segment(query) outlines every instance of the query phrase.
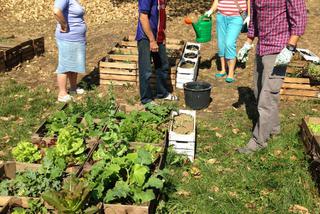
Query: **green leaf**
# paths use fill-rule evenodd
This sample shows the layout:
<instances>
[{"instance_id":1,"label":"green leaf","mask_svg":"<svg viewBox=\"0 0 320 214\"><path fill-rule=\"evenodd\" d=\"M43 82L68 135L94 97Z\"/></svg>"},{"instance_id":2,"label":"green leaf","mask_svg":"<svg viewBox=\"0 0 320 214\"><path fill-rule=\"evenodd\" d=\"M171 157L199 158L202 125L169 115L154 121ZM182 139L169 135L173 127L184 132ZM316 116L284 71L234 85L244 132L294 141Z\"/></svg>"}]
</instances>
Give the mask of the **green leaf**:
<instances>
[{"instance_id":1,"label":"green leaf","mask_svg":"<svg viewBox=\"0 0 320 214\"><path fill-rule=\"evenodd\" d=\"M151 153L143 149L142 149L138 151L138 158L136 162L137 163L145 165L149 165L152 164L152 157Z\"/></svg>"},{"instance_id":2,"label":"green leaf","mask_svg":"<svg viewBox=\"0 0 320 214\"><path fill-rule=\"evenodd\" d=\"M149 187L153 187L158 189L162 189L163 187L164 181L154 176L151 176L148 180L148 182L144 185L144 189Z\"/></svg>"},{"instance_id":3,"label":"green leaf","mask_svg":"<svg viewBox=\"0 0 320 214\"><path fill-rule=\"evenodd\" d=\"M134 199L136 203L141 203L148 202L154 199L155 199L155 195L153 191L154 190L149 189L145 191L143 191L140 189L136 189L132 192L134 193L133 198Z\"/></svg>"},{"instance_id":4,"label":"green leaf","mask_svg":"<svg viewBox=\"0 0 320 214\"><path fill-rule=\"evenodd\" d=\"M122 181L117 181L115 187L107 192L107 193L104 199L105 202L110 202L116 199L125 198L127 197L130 192L130 188L129 186L126 182Z\"/></svg>"},{"instance_id":5,"label":"green leaf","mask_svg":"<svg viewBox=\"0 0 320 214\"><path fill-rule=\"evenodd\" d=\"M135 183L140 186L142 186L144 183L146 179L146 173L149 172L149 168L148 168L145 166L137 164L135 164L132 169L130 177L130 183Z\"/></svg>"}]
</instances>

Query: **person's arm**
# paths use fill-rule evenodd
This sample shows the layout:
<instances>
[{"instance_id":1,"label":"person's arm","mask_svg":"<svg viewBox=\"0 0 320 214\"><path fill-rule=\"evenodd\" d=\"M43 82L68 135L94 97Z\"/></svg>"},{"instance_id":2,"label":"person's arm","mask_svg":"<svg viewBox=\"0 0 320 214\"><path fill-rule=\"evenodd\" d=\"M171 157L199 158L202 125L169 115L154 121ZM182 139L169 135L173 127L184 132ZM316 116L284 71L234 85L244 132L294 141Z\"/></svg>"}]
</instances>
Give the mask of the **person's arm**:
<instances>
[{"instance_id":1,"label":"person's arm","mask_svg":"<svg viewBox=\"0 0 320 214\"><path fill-rule=\"evenodd\" d=\"M295 46L297 45L299 38L304 32L306 27L307 19L307 14L306 5L304 0L291 0L287 1L288 18L290 29L290 37L288 41L288 44Z\"/></svg>"},{"instance_id":2,"label":"person's arm","mask_svg":"<svg viewBox=\"0 0 320 214\"><path fill-rule=\"evenodd\" d=\"M249 18L251 13L250 7L251 9L251 1L249 0L247 0L247 13Z\"/></svg>"},{"instance_id":3,"label":"person's arm","mask_svg":"<svg viewBox=\"0 0 320 214\"><path fill-rule=\"evenodd\" d=\"M60 25L61 27L61 32L65 32L64 33L68 31L68 25L64 17L63 13L60 9L56 8L54 8L54 14L55 18Z\"/></svg>"},{"instance_id":4,"label":"person's arm","mask_svg":"<svg viewBox=\"0 0 320 214\"><path fill-rule=\"evenodd\" d=\"M156 40L151 29L149 19L148 14L142 13L140 13L140 20L142 27L142 28L144 32L148 38L150 42L150 50L153 52L158 52L158 45Z\"/></svg>"},{"instance_id":5,"label":"person's arm","mask_svg":"<svg viewBox=\"0 0 320 214\"><path fill-rule=\"evenodd\" d=\"M64 9L66 9L69 3L69 0L55 0L54 5L53 13L54 13L55 18L60 25L61 27L61 32L67 32L68 30L68 24L63 14Z\"/></svg>"},{"instance_id":6,"label":"person's arm","mask_svg":"<svg viewBox=\"0 0 320 214\"><path fill-rule=\"evenodd\" d=\"M218 1L220 0L214 0L211 8L212 11L215 12L217 11Z\"/></svg>"}]
</instances>

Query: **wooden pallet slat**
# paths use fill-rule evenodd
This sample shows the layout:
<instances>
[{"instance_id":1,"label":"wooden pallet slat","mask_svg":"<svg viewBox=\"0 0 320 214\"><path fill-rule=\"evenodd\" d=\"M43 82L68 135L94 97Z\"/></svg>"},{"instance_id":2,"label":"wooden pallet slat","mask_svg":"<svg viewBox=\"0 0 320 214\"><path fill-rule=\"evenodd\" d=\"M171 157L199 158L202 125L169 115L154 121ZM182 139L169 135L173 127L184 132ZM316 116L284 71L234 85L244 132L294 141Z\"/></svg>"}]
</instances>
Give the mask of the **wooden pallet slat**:
<instances>
[{"instance_id":1,"label":"wooden pallet slat","mask_svg":"<svg viewBox=\"0 0 320 214\"><path fill-rule=\"evenodd\" d=\"M138 55L125 55L115 54L111 54L110 56L109 54L109 58L113 60L120 61L129 61L138 62Z\"/></svg>"},{"instance_id":2,"label":"wooden pallet slat","mask_svg":"<svg viewBox=\"0 0 320 214\"><path fill-rule=\"evenodd\" d=\"M100 68L108 68L125 69L137 69L137 64L130 63L114 62L100 62L99 65Z\"/></svg>"},{"instance_id":3,"label":"wooden pallet slat","mask_svg":"<svg viewBox=\"0 0 320 214\"><path fill-rule=\"evenodd\" d=\"M99 75L104 74L109 74L122 75L137 76L137 70L127 70L123 69L109 68L100 68L99 73L101 74Z\"/></svg>"},{"instance_id":4,"label":"wooden pallet slat","mask_svg":"<svg viewBox=\"0 0 320 214\"><path fill-rule=\"evenodd\" d=\"M280 94L283 95L291 95L295 96L310 97L317 97L319 93L318 91L301 90L293 89L281 89Z\"/></svg>"},{"instance_id":5,"label":"wooden pallet slat","mask_svg":"<svg viewBox=\"0 0 320 214\"><path fill-rule=\"evenodd\" d=\"M127 81L136 81L137 77L136 76L128 75L121 75L105 74L100 74L100 79L112 80Z\"/></svg>"},{"instance_id":6,"label":"wooden pallet slat","mask_svg":"<svg viewBox=\"0 0 320 214\"><path fill-rule=\"evenodd\" d=\"M100 79L99 82L100 85L112 85L110 84L115 85L121 86L124 85L137 85L137 81L130 82L130 81L113 80L112 80Z\"/></svg>"},{"instance_id":7,"label":"wooden pallet slat","mask_svg":"<svg viewBox=\"0 0 320 214\"><path fill-rule=\"evenodd\" d=\"M299 100L313 99L317 99L320 94L320 82L316 82L312 81L308 78L285 77L280 93L281 94L281 98L287 100L296 100L301 99Z\"/></svg>"},{"instance_id":8,"label":"wooden pallet slat","mask_svg":"<svg viewBox=\"0 0 320 214\"><path fill-rule=\"evenodd\" d=\"M310 84L305 84L289 83L284 83L282 87L282 88L289 89L300 89L311 90L318 91L319 89L319 87L314 86L310 86Z\"/></svg>"}]
</instances>

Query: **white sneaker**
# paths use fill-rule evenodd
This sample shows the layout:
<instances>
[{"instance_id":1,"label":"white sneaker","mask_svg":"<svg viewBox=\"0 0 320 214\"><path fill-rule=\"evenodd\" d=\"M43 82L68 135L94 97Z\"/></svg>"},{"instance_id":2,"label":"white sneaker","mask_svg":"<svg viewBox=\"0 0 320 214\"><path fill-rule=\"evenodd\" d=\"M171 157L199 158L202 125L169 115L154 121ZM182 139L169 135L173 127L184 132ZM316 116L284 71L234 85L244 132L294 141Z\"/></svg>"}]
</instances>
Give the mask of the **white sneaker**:
<instances>
[{"instance_id":1,"label":"white sneaker","mask_svg":"<svg viewBox=\"0 0 320 214\"><path fill-rule=\"evenodd\" d=\"M64 103L68 102L73 101L73 97L69 95L66 95L62 97L58 97L58 101L60 102L64 102Z\"/></svg>"},{"instance_id":2,"label":"white sneaker","mask_svg":"<svg viewBox=\"0 0 320 214\"><path fill-rule=\"evenodd\" d=\"M72 94L79 94L80 95L85 93L85 90L81 88L77 88L76 90L69 90L69 93Z\"/></svg>"},{"instance_id":3,"label":"white sneaker","mask_svg":"<svg viewBox=\"0 0 320 214\"><path fill-rule=\"evenodd\" d=\"M164 98L164 100L175 101L179 100L178 99L178 97L170 93L169 93L167 97Z\"/></svg>"}]
</instances>

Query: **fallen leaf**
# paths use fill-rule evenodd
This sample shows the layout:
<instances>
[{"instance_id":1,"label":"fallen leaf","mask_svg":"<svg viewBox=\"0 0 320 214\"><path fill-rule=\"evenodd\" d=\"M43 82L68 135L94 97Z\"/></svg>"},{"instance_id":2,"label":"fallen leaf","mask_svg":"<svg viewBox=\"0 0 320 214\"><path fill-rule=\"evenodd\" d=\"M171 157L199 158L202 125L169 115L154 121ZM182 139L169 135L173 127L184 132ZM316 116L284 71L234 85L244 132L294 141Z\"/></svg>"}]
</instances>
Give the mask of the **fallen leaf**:
<instances>
[{"instance_id":1,"label":"fallen leaf","mask_svg":"<svg viewBox=\"0 0 320 214\"><path fill-rule=\"evenodd\" d=\"M192 167L190 173L194 176L200 176L201 174L201 173L200 169L196 167Z\"/></svg>"},{"instance_id":2,"label":"fallen leaf","mask_svg":"<svg viewBox=\"0 0 320 214\"><path fill-rule=\"evenodd\" d=\"M236 128L234 129L232 129L232 131L234 134L238 134L240 130Z\"/></svg>"},{"instance_id":3,"label":"fallen leaf","mask_svg":"<svg viewBox=\"0 0 320 214\"><path fill-rule=\"evenodd\" d=\"M283 153L282 152L281 150L274 150L274 153L273 151L274 155L279 156Z\"/></svg>"},{"instance_id":4,"label":"fallen leaf","mask_svg":"<svg viewBox=\"0 0 320 214\"><path fill-rule=\"evenodd\" d=\"M212 149L212 145L208 145L204 147L203 150L208 152L209 151L213 150Z\"/></svg>"},{"instance_id":5,"label":"fallen leaf","mask_svg":"<svg viewBox=\"0 0 320 214\"><path fill-rule=\"evenodd\" d=\"M186 171L185 171L181 174L185 177L188 177L189 175L190 174Z\"/></svg>"},{"instance_id":6,"label":"fallen leaf","mask_svg":"<svg viewBox=\"0 0 320 214\"><path fill-rule=\"evenodd\" d=\"M206 163L211 164L219 163L219 161L217 159L213 158L208 160L207 159Z\"/></svg>"},{"instance_id":7,"label":"fallen leaf","mask_svg":"<svg viewBox=\"0 0 320 214\"><path fill-rule=\"evenodd\" d=\"M298 159L297 158L295 155L292 155L290 158L290 160L294 161Z\"/></svg>"},{"instance_id":8,"label":"fallen leaf","mask_svg":"<svg viewBox=\"0 0 320 214\"><path fill-rule=\"evenodd\" d=\"M0 157L4 157L5 155L6 154L2 151L0 151Z\"/></svg>"},{"instance_id":9,"label":"fallen leaf","mask_svg":"<svg viewBox=\"0 0 320 214\"><path fill-rule=\"evenodd\" d=\"M214 186L212 187L211 187L210 191L215 193L220 191L219 187L215 186Z\"/></svg>"},{"instance_id":10,"label":"fallen leaf","mask_svg":"<svg viewBox=\"0 0 320 214\"><path fill-rule=\"evenodd\" d=\"M229 196L233 197L237 197L238 196L236 192L229 191L229 193L228 191Z\"/></svg>"},{"instance_id":11,"label":"fallen leaf","mask_svg":"<svg viewBox=\"0 0 320 214\"><path fill-rule=\"evenodd\" d=\"M223 135L217 132L216 133L216 137L221 138L223 137Z\"/></svg>"},{"instance_id":12,"label":"fallen leaf","mask_svg":"<svg viewBox=\"0 0 320 214\"><path fill-rule=\"evenodd\" d=\"M315 109L311 109L312 111L317 112L319 110Z\"/></svg>"},{"instance_id":13,"label":"fallen leaf","mask_svg":"<svg viewBox=\"0 0 320 214\"><path fill-rule=\"evenodd\" d=\"M266 189L264 189L260 191L260 195L266 196L267 195L271 193L273 191Z\"/></svg>"},{"instance_id":14,"label":"fallen leaf","mask_svg":"<svg viewBox=\"0 0 320 214\"><path fill-rule=\"evenodd\" d=\"M180 190L176 192L179 196L182 196L187 197L191 195L191 192L183 190Z\"/></svg>"},{"instance_id":15,"label":"fallen leaf","mask_svg":"<svg viewBox=\"0 0 320 214\"><path fill-rule=\"evenodd\" d=\"M263 162L265 162L267 158L263 157L262 157L259 159Z\"/></svg>"},{"instance_id":16,"label":"fallen leaf","mask_svg":"<svg viewBox=\"0 0 320 214\"><path fill-rule=\"evenodd\" d=\"M289 212L298 213L305 214L309 214L309 213L308 209L300 205L291 205L289 208Z\"/></svg>"},{"instance_id":17,"label":"fallen leaf","mask_svg":"<svg viewBox=\"0 0 320 214\"><path fill-rule=\"evenodd\" d=\"M256 207L257 206L253 203L246 203L245 206L246 208L251 209L255 209Z\"/></svg>"},{"instance_id":18,"label":"fallen leaf","mask_svg":"<svg viewBox=\"0 0 320 214\"><path fill-rule=\"evenodd\" d=\"M221 129L219 127L215 127L210 130L216 131Z\"/></svg>"}]
</instances>

